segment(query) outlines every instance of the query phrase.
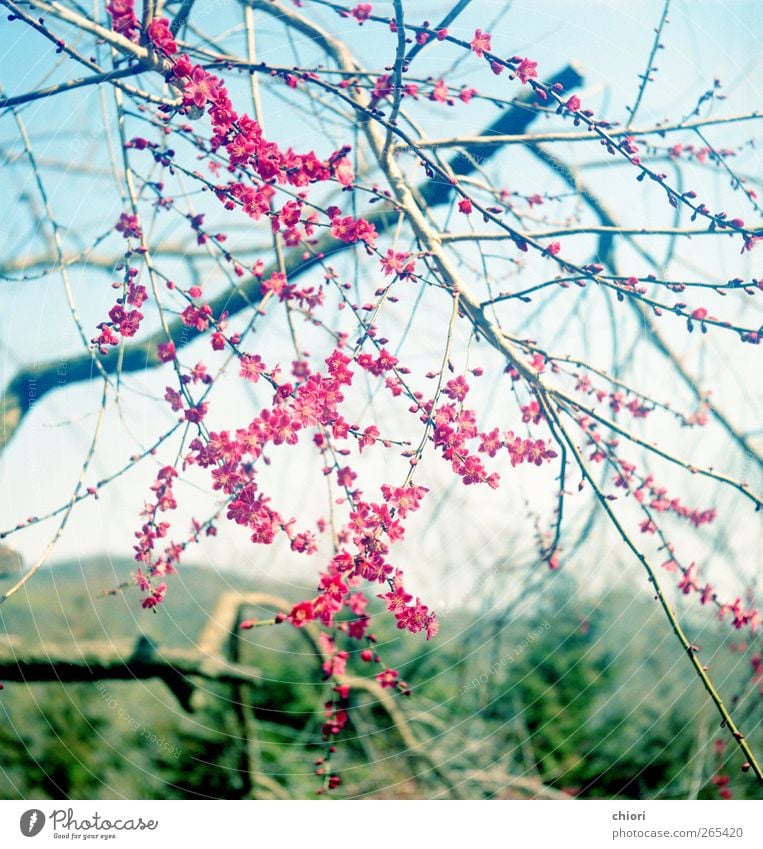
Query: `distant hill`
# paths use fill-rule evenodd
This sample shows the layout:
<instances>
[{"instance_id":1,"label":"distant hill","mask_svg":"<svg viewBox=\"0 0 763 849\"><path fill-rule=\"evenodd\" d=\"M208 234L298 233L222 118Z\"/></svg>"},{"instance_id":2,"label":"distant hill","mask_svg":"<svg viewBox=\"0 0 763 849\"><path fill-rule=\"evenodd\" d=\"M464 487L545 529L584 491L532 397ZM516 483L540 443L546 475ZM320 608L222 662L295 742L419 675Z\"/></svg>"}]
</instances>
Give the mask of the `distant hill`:
<instances>
[{"instance_id":1,"label":"distant hill","mask_svg":"<svg viewBox=\"0 0 763 849\"><path fill-rule=\"evenodd\" d=\"M160 611L155 613L141 608L141 595L131 579L137 564L131 559L103 557L77 561L65 561L40 570L13 599L0 606L0 639L16 636L33 643L73 641L79 639L115 639L145 635L163 646L189 647L193 645L221 593L226 591L267 592L297 600L293 583L287 587L271 580L247 577L235 572L195 566L181 566L176 574L168 577L169 591ZM0 591L7 589L18 575L0 578Z\"/></svg>"}]
</instances>

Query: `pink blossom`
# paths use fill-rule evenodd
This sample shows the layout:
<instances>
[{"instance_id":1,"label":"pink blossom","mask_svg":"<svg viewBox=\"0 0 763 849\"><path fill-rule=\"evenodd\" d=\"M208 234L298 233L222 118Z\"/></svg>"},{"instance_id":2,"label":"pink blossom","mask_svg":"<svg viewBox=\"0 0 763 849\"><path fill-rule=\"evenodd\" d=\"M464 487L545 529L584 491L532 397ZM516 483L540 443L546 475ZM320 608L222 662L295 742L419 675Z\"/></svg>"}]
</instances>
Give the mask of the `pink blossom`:
<instances>
[{"instance_id":1,"label":"pink blossom","mask_svg":"<svg viewBox=\"0 0 763 849\"><path fill-rule=\"evenodd\" d=\"M178 47L170 30L168 18L160 17L162 18L155 18L148 24L147 33L149 39L157 49L168 56L172 55L177 52Z\"/></svg>"},{"instance_id":2,"label":"pink blossom","mask_svg":"<svg viewBox=\"0 0 763 849\"><path fill-rule=\"evenodd\" d=\"M174 360L176 355L176 350L174 342L170 340L170 341L157 344L157 355L159 360L164 363Z\"/></svg>"},{"instance_id":3,"label":"pink blossom","mask_svg":"<svg viewBox=\"0 0 763 849\"><path fill-rule=\"evenodd\" d=\"M437 80L430 95L430 100L431 100L441 103L450 103L449 92L448 87L443 78Z\"/></svg>"},{"instance_id":4,"label":"pink blossom","mask_svg":"<svg viewBox=\"0 0 763 849\"><path fill-rule=\"evenodd\" d=\"M362 3L350 10L350 14L361 24L370 18L372 11L372 4L368 3Z\"/></svg>"},{"instance_id":5,"label":"pink blossom","mask_svg":"<svg viewBox=\"0 0 763 849\"><path fill-rule=\"evenodd\" d=\"M314 608L312 603L308 601L304 601L294 606L286 618L291 624L298 628L314 620L315 616Z\"/></svg>"},{"instance_id":6,"label":"pink blossom","mask_svg":"<svg viewBox=\"0 0 763 849\"><path fill-rule=\"evenodd\" d=\"M679 589L685 594L688 594L699 589L697 581L697 567L693 562L684 572L678 584Z\"/></svg>"},{"instance_id":7,"label":"pink blossom","mask_svg":"<svg viewBox=\"0 0 763 849\"><path fill-rule=\"evenodd\" d=\"M139 222L138 216L124 213L121 213L119 218L115 226L115 230L121 233L125 239L131 237L142 239L142 231Z\"/></svg>"},{"instance_id":8,"label":"pink blossom","mask_svg":"<svg viewBox=\"0 0 763 849\"><path fill-rule=\"evenodd\" d=\"M538 76L536 68L538 63L527 58L522 58L515 71L522 84L526 84L529 80Z\"/></svg>"},{"instance_id":9,"label":"pink blossom","mask_svg":"<svg viewBox=\"0 0 763 849\"><path fill-rule=\"evenodd\" d=\"M473 40L469 43L472 50L478 57L482 57L486 51L491 51L491 36L487 33L483 33L481 29L477 28L475 32Z\"/></svg>"},{"instance_id":10,"label":"pink blossom","mask_svg":"<svg viewBox=\"0 0 763 849\"><path fill-rule=\"evenodd\" d=\"M382 688L389 688L396 687L399 674L397 670L388 668L382 672L377 674L375 678Z\"/></svg>"},{"instance_id":11,"label":"pink blossom","mask_svg":"<svg viewBox=\"0 0 763 849\"><path fill-rule=\"evenodd\" d=\"M465 379L461 374L459 376L448 381L443 388L443 394L454 400L463 402L469 390L469 386Z\"/></svg>"},{"instance_id":12,"label":"pink blossom","mask_svg":"<svg viewBox=\"0 0 763 849\"><path fill-rule=\"evenodd\" d=\"M218 78L210 74L200 66L196 65L191 72L183 87L183 99L186 104L192 104L199 108L203 108L207 103L215 98L219 92L219 82Z\"/></svg>"},{"instance_id":13,"label":"pink blossom","mask_svg":"<svg viewBox=\"0 0 763 849\"><path fill-rule=\"evenodd\" d=\"M115 32L130 40L135 41L140 27L140 24L134 12L134 0L111 0L106 6L106 10L109 14L112 20L112 26Z\"/></svg>"},{"instance_id":14,"label":"pink blossom","mask_svg":"<svg viewBox=\"0 0 763 849\"><path fill-rule=\"evenodd\" d=\"M384 272L387 276L395 274L402 279L409 279L413 277L415 270L415 262L409 258L412 256L407 252L397 252L392 249L388 249L387 253L381 260L381 264Z\"/></svg>"},{"instance_id":15,"label":"pink blossom","mask_svg":"<svg viewBox=\"0 0 763 849\"><path fill-rule=\"evenodd\" d=\"M240 376L254 383L258 382L261 374L265 372L266 368L262 359L259 355L243 354L240 361Z\"/></svg>"}]
</instances>

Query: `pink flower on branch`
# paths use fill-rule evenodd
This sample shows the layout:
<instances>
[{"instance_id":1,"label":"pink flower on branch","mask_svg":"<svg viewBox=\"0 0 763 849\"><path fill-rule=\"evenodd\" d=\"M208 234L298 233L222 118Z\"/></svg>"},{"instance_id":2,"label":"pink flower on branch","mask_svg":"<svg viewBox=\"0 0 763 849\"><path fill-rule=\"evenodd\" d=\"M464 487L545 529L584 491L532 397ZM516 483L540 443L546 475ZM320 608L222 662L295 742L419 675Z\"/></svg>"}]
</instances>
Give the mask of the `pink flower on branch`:
<instances>
[{"instance_id":1,"label":"pink flower on branch","mask_svg":"<svg viewBox=\"0 0 763 849\"><path fill-rule=\"evenodd\" d=\"M491 51L491 37L489 33L484 33L481 29L477 28L475 32L474 37L470 43L471 50L479 57L482 57L485 52Z\"/></svg>"},{"instance_id":2,"label":"pink flower on branch","mask_svg":"<svg viewBox=\"0 0 763 849\"><path fill-rule=\"evenodd\" d=\"M538 77L537 68L538 63L527 58L522 58L514 71L522 84L527 84L532 79Z\"/></svg>"},{"instance_id":3,"label":"pink flower on branch","mask_svg":"<svg viewBox=\"0 0 763 849\"><path fill-rule=\"evenodd\" d=\"M360 24L362 24L370 18L373 9L371 3L361 3L350 10L350 15Z\"/></svg>"}]
</instances>

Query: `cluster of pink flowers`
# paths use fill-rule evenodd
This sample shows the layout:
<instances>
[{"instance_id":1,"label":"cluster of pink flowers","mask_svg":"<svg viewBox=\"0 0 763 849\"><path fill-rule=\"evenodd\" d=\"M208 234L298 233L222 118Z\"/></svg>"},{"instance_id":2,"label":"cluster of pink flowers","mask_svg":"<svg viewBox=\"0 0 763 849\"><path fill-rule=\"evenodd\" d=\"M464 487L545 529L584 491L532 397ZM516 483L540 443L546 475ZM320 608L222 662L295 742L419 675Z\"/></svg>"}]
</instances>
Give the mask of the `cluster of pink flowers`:
<instances>
[{"instance_id":1,"label":"cluster of pink flowers","mask_svg":"<svg viewBox=\"0 0 763 849\"><path fill-rule=\"evenodd\" d=\"M111 0L106 6L106 10L111 17L113 29L119 34L132 41L136 41L140 26L134 10L134 0Z\"/></svg>"},{"instance_id":2,"label":"cluster of pink flowers","mask_svg":"<svg viewBox=\"0 0 763 849\"><path fill-rule=\"evenodd\" d=\"M106 354L109 347L119 345L120 337L127 338L134 337L139 329L144 316L140 308L147 298L147 293L145 287L135 282L138 272L137 268L129 267L126 271L127 288L126 295L122 298L118 299L116 304L109 310L109 320L98 324L99 334L90 341L96 346L101 354Z\"/></svg>"},{"instance_id":3,"label":"cluster of pink flowers","mask_svg":"<svg viewBox=\"0 0 763 849\"><path fill-rule=\"evenodd\" d=\"M262 216L270 214L271 202L275 194L275 189L270 185L266 183L255 186L248 186L242 183L231 183L223 189L219 189L218 196L228 209L234 209L236 205L230 198L234 198L240 204L241 208L251 219L258 221Z\"/></svg>"},{"instance_id":4,"label":"cluster of pink flowers","mask_svg":"<svg viewBox=\"0 0 763 849\"><path fill-rule=\"evenodd\" d=\"M402 98L409 97L417 101L422 94L427 94L428 99L433 102L446 104L450 106L454 105L456 97L464 103L469 103L477 92L474 88L463 86L458 91L451 89L442 77L433 82L427 83L422 93L422 87L416 82L404 82L400 93ZM374 102L388 97L393 94L394 89L392 76L388 74L382 74L377 77L371 90L371 95Z\"/></svg>"},{"instance_id":5,"label":"cluster of pink flowers","mask_svg":"<svg viewBox=\"0 0 763 849\"><path fill-rule=\"evenodd\" d=\"M484 454L494 459L502 448L507 450L512 466L527 462L538 466L558 456L546 440L518 437L511 430L502 434L497 427L485 433L478 430L476 411L462 407L470 388L464 376L459 376L446 382L441 392L455 403L442 404L435 408L431 401L423 405L422 421L432 420L434 445L441 450L443 458L451 462L452 469L466 485L484 483L495 490L499 484L500 476L496 471L489 474L478 454ZM531 407L523 408L523 417L527 422L531 418L541 421L539 411L528 415ZM469 445L474 440L479 440L476 453L471 453Z\"/></svg>"},{"instance_id":6,"label":"cluster of pink flowers","mask_svg":"<svg viewBox=\"0 0 763 849\"><path fill-rule=\"evenodd\" d=\"M636 396L630 397L621 390L605 390L594 387L588 375L584 374L576 374L575 390L589 396L594 396L599 403L606 401L614 414L626 410L636 419L644 419L654 410L654 406L648 406L643 399Z\"/></svg>"},{"instance_id":7,"label":"cluster of pink flowers","mask_svg":"<svg viewBox=\"0 0 763 849\"><path fill-rule=\"evenodd\" d=\"M180 317L183 323L188 327L196 330L202 332L208 329L213 319L213 312L210 304L203 304L198 306L194 304L189 304L182 312Z\"/></svg>"},{"instance_id":8,"label":"cluster of pink flowers","mask_svg":"<svg viewBox=\"0 0 763 849\"><path fill-rule=\"evenodd\" d=\"M126 239L132 237L140 239L142 236L142 232L139 221L138 216L133 214L121 213L119 218L115 226L115 230L120 233Z\"/></svg>"},{"instance_id":9,"label":"cluster of pink flowers","mask_svg":"<svg viewBox=\"0 0 763 849\"><path fill-rule=\"evenodd\" d=\"M670 511L675 515L689 520L691 524L695 527L710 523L716 518L717 512L714 508L698 509L692 509L681 503L679 498L672 498L667 495L667 488L655 485L653 474L649 474L636 486L631 491L638 502L647 504L651 510L662 513ZM619 461L621 472L614 484L621 487L631 486L636 467L624 460Z\"/></svg>"},{"instance_id":10,"label":"cluster of pink flowers","mask_svg":"<svg viewBox=\"0 0 763 849\"><path fill-rule=\"evenodd\" d=\"M454 472L460 476L465 485L484 483L493 488L497 488L499 481L498 472L489 474L479 456L470 452L469 443L480 436L476 423L476 415L472 409L459 409L453 404L442 404L431 413L434 445L441 450L443 458L449 461ZM479 450L491 456L495 456L495 451L491 452L490 434L483 434ZM425 408L424 420L428 419L432 405L431 401Z\"/></svg>"},{"instance_id":11,"label":"cluster of pink flowers","mask_svg":"<svg viewBox=\"0 0 763 849\"><path fill-rule=\"evenodd\" d=\"M635 465L617 456L614 452L618 445L617 440L604 441L594 422L588 417L583 415L578 421L594 449L590 459L596 461L610 460L616 467L614 482L615 487L624 489L646 508L657 513L669 513L688 520L695 528L710 523L716 518L717 512L714 508L692 509L681 503L680 499L668 497L666 488L656 485L652 474L640 476ZM699 594L702 605L713 603L718 607L719 618L724 618L727 613L731 613L733 625L738 630L748 625L754 633L763 623L760 611L753 606L745 607L739 597L732 604L719 601L712 584L700 582L697 564L693 563L685 568L672 556L661 565L666 571L681 574L677 586L684 595ZM659 534L659 528L648 514L640 523L640 531L645 534ZM669 551L673 552L672 545L665 543Z\"/></svg>"},{"instance_id":12,"label":"cluster of pink flowers","mask_svg":"<svg viewBox=\"0 0 763 849\"><path fill-rule=\"evenodd\" d=\"M688 520L695 528L710 523L717 517L717 511L713 508L691 508L681 503L680 499L668 496L667 489L656 484L652 474L641 476L636 465L614 454L619 444L617 439L607 441L602 438L601 432L594 421L588 416L581 416L578 420L579 425L586 434L594 450L589 459L595 462L601 462L608 459L615 465L616 469L613 480L615 487L627 490L641 504L658 513L670 512L674 515ZM645 518L640 527L643 533L655 533L658 529L651 518Z\"/></svg>"},{"instance_id":13,"label":"cluster of pink flowers","mask_svg":"<svg viewBox=\"0 0 763 849\"><path fill-rule=\"evenodd\" d=\"M385 275L389 276L394 274L402 280L413 279L416 267L415 260L411 259L411 254L407 252L399 252L390 248L381 260L381 265Z\"/></svg>"},{"instance_id":14,"label":"cluster of pink flowers","mask_svg":"<svg viewBox=\"0 0 763 849\"><path fill-rule=\"evenodd\" d=\"M722 602L718 600L716 592L710 583L703 583L699 578L699 573L696 564L692 563L683 570L675 560L669 560L661 565L668 572L681 572L681 577L677 586L685 596L698 592L701 604L715 603L718 608L718 618L723 619L727 614L731 614L733 627L738 630L748 626L754 634L763 623L760 610L753 606L744 605L740 597L735 598L733 602Z\"/></svg>"},{"instance_id":15,"label":"cluster of pink flowers","mask_svg":"<svg viewBox=\"0 0 763 849\"><path fill-rule=\"evenodd\" d=\"M522 422L525 423L539 424L545 417L537 401L532 401L525 405L520 405L520 411L522 415Z\"/></svg>"},{"instance_id":16,"label":"cluster of pink flowers","mask_svg":"<svg viewBox=\"0 0 763 849\"><path fill-rule=\"evenodd\" d=\"M144 315L138 309L126 310L122 305L116 304L109 312L109 318L114 329L126 338L135 336L139 328ZM103 324L100 328L104 328Z\"/></svg>"},{"instance_id":17,"label":"cluster of pink flowers","mask_svg":"<svg viewBox=\"0 0 763 849\"><path fill-rule=\"evenodd\" d=\"M296 385L278 384L273 406L263 409L245 429L200 434L190 444L185 464L210 469L213 487L228 496L227 519L249 529L253 543L271 545L280 532L288 536L292 550L310 555L318 551L317 537L308 531L295 532L293 519L285 520L260 490L255 475L255 465L268 445L295 445L306 428L316 428L313 440L320 451L328 451L325 430L336 440L356 436L361 447L375 443L379 430L373 426L362 431L346 422L337 408L344 399L342 388L351 384L350 358L337 349L326 360L328 374L313 374L301 363ZM336 467L337 482L346 492L350 504L349 521L338 537L343 546L321 574L317 595L296 605L284 619L297 627L316 620L327 626L334 625L337 614L346 606L362 614L361 595L352 591L359 581L388 582L398 595L392 610L399 627L414 632L426 630L429 637L436 632L436 618L418 598L414 601L402 588L400 572L391 578L393 568L385 559L390 544L402 538L404 531L400 520L417 510L426 490L421 487L382 487L383 503L368 502L351 489L357 476L350 467ZM257 382L268 370L259 355L241 354L241 377ZM378 358L368 358L364 367L380 373L391 367L395 359L383 352ZM348 633L357 640L365 636L369 617L361 614L348 625ZM166 397L175 411L183 409L182 393L168 387ZM147 554L157 532L153 524L144 529L142 553ZM195 312L187 320L197 321Z\"/></svg>"},{"instance_id":18,"label":"cluster of pink flowers","mask_svg":"<svg viewBox=\"0 0 763 849\"><path fill-rule=\"evenodd\" d=\"M693 144L676 143L667 149L668 155L673 159L680 159L682 158L694 160L703 165L709 156L725 158L734 157L736 152L727 148L719 148L715 151L711 148L707 146L697 147ZM757 197L756 193L753 190L752 194L753 200Z\"/></svg>"},{"instance_id":19,"label":"cluster of pink flowers","mask_svg":"<svg viewBox=\"0 0 763 849\"><path fill-rule=\"evenodd\" d=\"M259 124L247 114L239 114L235 111L227 89L222 80L199 65L194 65L188 55L182 54L173 60L172 73L182 89L184 110L190 114L195 110L206 110L211 120L213 131L211 145L213 150L224 149L231 165L243 169L252 169L263 182L250 184L238 181L217 188L217 196L228 209L237 202L249 216L257 220L264 215L271 216L276 229L283 228L286 245L295 245L312 235L318 219L317 213L313 212L304 217L301 201L288 201L279 212L270 211L275 192L272 182L298 187L333 179L346 188L355 180L352 166L346 155L349 148L338 149L327 161L320 160L313 151L299 155L291 149L281 150L277 144L266 139ZM345 241L362 241L372 248L376 234L373 226L361 220L351 224L329 209L327 213L332 223L332 230L336 227ZM170 32L166 19L160 18L151 22L147 34L153 45L168 57L176 54L178 48Z\"/></svg>"},{"instance_id":20,"label":"cluster of pink flowers","mask_svg":"<svg viewBox=\"0 0 763 849\"><path fill-rule=\"evenodd\" d=\"M119 337L128 338L134 337L139 329L144 316L139 310L147 298L147 292L144 286L136 283L138 268L128 267L125 273L125 282L126 292L109 311L109 320L96 325L100 333L91 340L101 354L106 354L109 348L119 344ZM113 228L126 239L133 238L142 239L142 232L138 215L122 213ZM128 310L128 305L134 308Z\"/></svg>"},{"instance_id":21,"label":"cluster of pink flowers","mask_svg":"<svg viewBox=\"0 0 763 849\"><path fill-rule=\"evenodd\" d=\"M359 366L374 376L380 377L387 372L396 368L398 364L398 360L385 348L381 348L377 357L373 357L371 354L365 353L357 355L356 361Z\"/></svg>"},{"instance_id":22,"label":"cluster of pink flowers","mask_svg":"<svg viewBox=\"0 0 763 849\"><path fill-rule=\"evenodd\" d=\"M174 55L178 51L178 47L171 32L169 22L166 18L154 18L149 24L147 30L148 38L157 49L168 56Z\"/></svg>"},{"instance_id":23,"label":"cluster of pink flowers","mask_svg":"<svg viewBox=\"0 0 763 849\"><path fill-rule=\"evenodd\" d=\"M719 618L723 618L728 613L732 613L732 624L738 630L748 625L754 634L763 623L760 610L755 607L750 607L743 605L741 600L738 596L733 603L722 604L719 609Z\"/></svg>"},{"instance_id":24,"label":"cluster of pink flowers","mask_svg":"<svg viewBox=\"0 0 763 849\"><path fill-rule=\"evenodd\" d=\"M348 244L354 243L360 241L366 244L368 248L373 248L377 237L377 233L373 224L361 218L356 219L351 216L341 217L338 210L331 220L331 234L336 238Z\"/></svg>"},{"instance_id":25,"label":"cluster of pink flowers","mask_svg":"<svg viewBox=\"0 0 763 849\"><path fill-rule=\"evenodd\" d=\"M141 604L144 609L153 609L163 602L167 591L167 585L165 581L155 585L154 586L139 568L136 574L136 583L141 591L147 593Z\"/></svg>"},{"instance_id":26,"label":"cluster of pink flowers","mask_svg":"<svg viewBox=\"0 0 763 849\"><path fill-rule=\"evenodd\" d=\"M546 461L552 460L558 455L545 440L518 437L512 432L506 432L503 443L508 450L512 466L516 466L525 463L541 466Z\"/></svg>"},{"instance_id":27,"label":"cluster of pink flowers","mask_svg":"<svg viewBox=\"0 0 763 849\"><path fill-rule=\"evenodd\" d=\"M403 577L401 571L397 570L391 582L391 590L378 596L385 602L387 610L393 614L397 623L397 627L415 633L422 630L426 630L428 640L438 632L438 626L436 617L418 597L414 599L412 595L405 590L402 581Z\"/></svg>"},{"instance_id":28,"label":"cluster of pink flowers","mask_svg":"<svg viewBox=\"0 0 763 849\"><path fill-rule=\"evenodd\" d=\"M270 499L259 490L254 473L254 463L262 454L268 442L274 445L296 444L301 426L283 404L276 404L273 408L265 409L245 428L238 429L233 437L228 431L210 432L206 440L200 434L190 444L186 464L210 469L213 488L229 496L227 518L250 530L252 543L271 544L282 531L290 538L293 550L310 554L317 550L309 533L295 534L293 530L294 519L287 520L270 505ZM250 380L253 373L260 375L266 370L260 360L244 356L242 366L245 378Z\"/></svg>"},{"instance_id":29,"label":"cluster of pink flowers","mask_svg":"<svg viewBox=\"0 0 763 849\"><path fill-rule=\"evenodd\" d=\"M135 532L137 543L134 547L136 560L147 568L148 575L139 567L136 576L136 581L141 591L147 594L142 603L143 608L154 608L163 601L167 590L167 585L163 582L157 585L152 584L152 578L174 573L174 566L179 560L184 546L169 542L160 556L156 554L155 549L158 540L166 538L170 525L167 521L157 521L158 513L175 510L177 505L173 490L173 482L178 476L177 470L171 466L164 466L158 473L151 489L154 494L154 501L146 504L141 515L147 518L139 531Z\"/></svg>"},{"instance_id":30,"label":"cluster of pink flowers","mask_svg":"<svg viewBox=\"0 0 763 849\"><path fill-rule=\"evenodd\" d=\"M351 591L363 580L375 583L388 583L391 592L379 596L387 602L387 609L394 615L398 627L414 633L425 631L428 639L436 634L438 628L436 616L427 606L404 590L402 583L402 573L398 570L393 574L393 568L386 560L390 544L403 538L404 528L399 520L417 509L426 489L419 487L398 488L386 486L382 488L384 503L369 502L352 493L349 520L338 536L344 546L331 560L325 572L321 573L317 596L294 607L286 619L297 626L316 619L325 625L335 624L335 618L344 605L358 615L346 626L350 637L361 639L366 636L369 619L365 614L366 600L362 593Z\"/></svg>"}]
</instances>

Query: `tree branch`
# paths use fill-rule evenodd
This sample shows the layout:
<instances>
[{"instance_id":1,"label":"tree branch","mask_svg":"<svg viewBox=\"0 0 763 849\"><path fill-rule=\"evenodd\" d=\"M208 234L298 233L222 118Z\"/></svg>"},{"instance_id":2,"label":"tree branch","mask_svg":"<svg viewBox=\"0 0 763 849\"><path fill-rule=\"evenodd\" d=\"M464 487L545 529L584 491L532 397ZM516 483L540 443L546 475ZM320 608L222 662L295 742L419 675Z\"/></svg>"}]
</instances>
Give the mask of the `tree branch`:
<instances>
[{"instance_id":1,"label":"tree branch","mask_svg":"<svg viewBox=\"0 0 763 849\"><path fill-rule=\"evenodd\" d=\"M0 452L8 444L32 406L50 392L62 387L59 377L61 359L25 368L14 376L0 399ZM164 332L160 331L145 339L111 351L99 359L106 374L141 371L161 365L156 349L157 343L166 341ZM321 263L327 258L348 249L348 244L324 234L314 247L313 255L305 261L299 251L291 251L283 257L288 278L293 279ZM256 307L261 299L260 280L251 278L232 291L223 293L210 301L214 316L218 316L225 312L232 316L245 309ZM508 110L484 131L486 136L499 132L522 132L538 115L534 112L517 106ZM72 357L67 364L66 386L91 379L95 374L89 354ZM443 182L427 181L416 190L429 207L448 203L453 187ZM200 335L196 329L187 327L179 320L169 324L170 335L178 350L188 344ZM399 216L388 210L378 209L364 216L381 234L396 225ZM583 81L577 68L571 65L562 69L550 80L550 84L558 82L568 90L578 87ZM478 161L493 157L499 150L495 147L483 148L478 141L465 147L467 152ZM457 156L448 164L453 171L463 176L475 172L476 166L463 156ZM250 6L272 12L272 4L250 0ZM275 263L264 272L265 279L280 268ZM528 94L526 100L530 102L534 95ZM311 37L316 37L312 30L307 30ZM335 48L333 44L328 46L332 53Z\"/></svg>"}]
</instances>

